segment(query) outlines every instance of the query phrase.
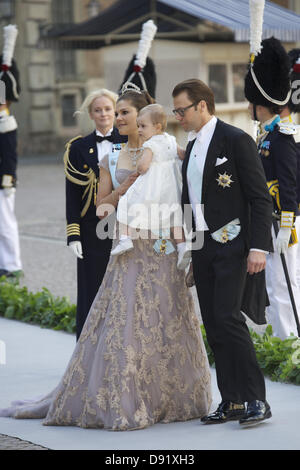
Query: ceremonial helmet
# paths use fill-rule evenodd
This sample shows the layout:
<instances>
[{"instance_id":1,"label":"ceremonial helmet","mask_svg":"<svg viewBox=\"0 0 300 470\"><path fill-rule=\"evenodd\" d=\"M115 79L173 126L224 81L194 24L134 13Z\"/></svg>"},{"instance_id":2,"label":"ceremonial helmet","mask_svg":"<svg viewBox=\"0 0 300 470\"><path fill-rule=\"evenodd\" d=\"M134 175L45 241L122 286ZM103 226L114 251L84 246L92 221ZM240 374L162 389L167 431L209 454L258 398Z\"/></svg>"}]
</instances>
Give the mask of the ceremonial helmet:
<instances>
[{"instance_id":1,"label":"ceremonial helmet","mask_svg":"<svg viewBox=\"0 0 300 470\"><path fill-rule=\"evenodd\" d=\"M147 57L145 66L142 68L135 64L136 59L136 55L133 55L133 57L129 64L124 76L122 83L120 87L119 92L120 93L124 84L127 82L132 83L137 86L141 90L147 91L155 99L156 81L157 81L155 67L153 60L149 57Z\"/></svg>"},{"instance_id":2,"label":"ceremonial helmet","mask_svg":"<svg viewBox=\"0 0 300 470\"><path fill-rule=\"evenodd\" d=\"M125 75L119 89L119 93L120 95L125 84L125 88L132 86L132 88L137 87L142 91L148 91L152 98L155 98L156 82L157 81L154 62L151 58L147 56L151 46L152 41L157 30L156 26L152 20L148 20L142 27L142 30L137 52L132 58L125 73Z\"/></svg>"},{"instance_id":3,"label":"ceremonial helmet","mask_svg":"<svg viewBox=\"0 0 300 470\"><path fill-rule=\"evenodd\" d=\"M252 55L247 73L245 79L244 93L246 98L250 103L266 107L283 106L289 102L291 95L290 70L290 60L288 55L281 43L278 39L272 37L262 41L261 46L261 50L256 56Z\"/></svg>"},{"instance_id":4,"label":"ceremonial helmet","mask_svg":"<svg viewBox=\"0 0 300 470\"><path fill-rule=\"evenodd\" d=\"M0 57L0 79L5 85L5 97L6 101L18 101L21 89L20 85L19 72L16 62L13 58L14 51L16 39L18 32L16 25L9 25L4 27L4 40L3 51Z\"/></svg>"}]
</instances>

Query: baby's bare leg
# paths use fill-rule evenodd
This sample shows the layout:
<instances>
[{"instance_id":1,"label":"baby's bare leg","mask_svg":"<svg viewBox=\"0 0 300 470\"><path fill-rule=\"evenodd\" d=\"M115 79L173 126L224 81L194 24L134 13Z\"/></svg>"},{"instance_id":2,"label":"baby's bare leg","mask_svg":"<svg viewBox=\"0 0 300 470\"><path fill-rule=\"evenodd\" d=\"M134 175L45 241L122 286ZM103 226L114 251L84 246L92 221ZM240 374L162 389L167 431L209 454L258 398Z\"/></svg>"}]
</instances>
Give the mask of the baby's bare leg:
<instances>
[{"instance_id":1,"label":"baby's bare leg","mask_svg":"<svg viewBox=\"0 0 300 470\"><path fill-rule=\"evenodd\" d=\"M123 236L129 236L129 227L126 225L122 223L119 223L119 231L120 237Z\"/></svg>"}]
</instances>

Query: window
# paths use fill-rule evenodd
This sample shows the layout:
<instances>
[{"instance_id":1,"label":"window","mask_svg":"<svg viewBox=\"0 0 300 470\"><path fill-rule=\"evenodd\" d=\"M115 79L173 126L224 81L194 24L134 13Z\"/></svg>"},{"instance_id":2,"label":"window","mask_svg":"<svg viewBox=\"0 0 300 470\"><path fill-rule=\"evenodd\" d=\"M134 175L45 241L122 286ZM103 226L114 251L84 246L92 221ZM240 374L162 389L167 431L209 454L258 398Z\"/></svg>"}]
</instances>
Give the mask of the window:
<instances>
[{"instance_id":1,"label":"window","mask_svg":"<svg viewBox=\"0 0 300 470\"><path fill-rule=\"evenodd\" d=\"M53 23L57 24L61 24L72 23L74 19L73 16L73 0L52 0L52 17Z\"/></svg>"},{"instance_id":2,"label":"window","mask_svg":"<svg viewBox=\"0 0 300 470\"><path fill-rule=\"evenodd\" d=\"M64 94L66 95L62 95L61 99L62 117L62 126L65 127L74 127L76 124L75 119L73 115L76 109L76 95L74 94Z\"/></svg>"},{"instance_id":3,"label":"window","mask_svg":"<svg viewBox=\"0 0 300 470\"><path fill-rule=\"evenodd\" d=\"M54 57L56 77L59 79L73 79L76 74L76 58L74 50L56 49L54 52ZM52 0L52 20L55 25L65 24L69 24L73 22L73 0Z\"/></svg>"},{"instance_id":4,"label":"window","mask_svg":"<svg viewBox=\"0 0 300 470\"><path fill-rule=\"evenodd\" d=\"M245 64L233 64L232 67L233 84L234 102L240 102L245 101L244 88L244 81L247 71L247 65Z\"/></svg>"},{"instance_id":5,"label":"window","mask_svg":"<svg viewBox=\"0 0 300 470\"><path fill-rule=\"evenodd\" d=\"M15 14L15 0L1 0L0 3L0 19L7 20L9 20L13 18Z\"/></svg>"},{"instance_id":6,"label":"window","mask_svg":"<svg viewBox=\"0 0 300 470\"><path fill-rule=\"evenodd\" d=\"M75 51L71 50L62 49L60 50L54 50L54 56L55 66L56 78L61 79L73 79L76 74L76 70Z\"/></svg>"},{"instance_id":7,"label":"window","mask_svg":"<svg viewBox=\"0 0 300 470\"><path fill-rule=\"evenodd\" d=\"M226 68L227 68L225 64L210 64L209 67L209 86L214 93L215 97L215 103L224 103L228 102L227 81L227 72Z\"/></svg>"},{"instance_id":8,"label":"window","mask_svg":"<svg viewBox=\"0 0 300 470\"><path fill-rule=\"evenodd\" d=\"M244 78L246 74L247 68L246 64L240 63L229 63L225 64L208 64L208 82L210 87L213 91L215 96L215 101L217 104L224 103L239 103L245 101L244 90Z\"/></svg>"}]
</instances>

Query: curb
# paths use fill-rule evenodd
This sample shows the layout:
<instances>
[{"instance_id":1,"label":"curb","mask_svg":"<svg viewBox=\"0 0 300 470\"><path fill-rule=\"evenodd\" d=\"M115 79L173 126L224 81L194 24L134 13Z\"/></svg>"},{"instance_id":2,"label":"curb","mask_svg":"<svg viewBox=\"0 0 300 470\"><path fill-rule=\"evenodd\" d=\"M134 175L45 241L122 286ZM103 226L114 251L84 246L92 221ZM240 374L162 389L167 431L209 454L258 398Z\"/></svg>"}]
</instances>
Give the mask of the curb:
<instances>
[{"instance_id":1,"label":"curb","mask_svg":"<svg viewBox=\"0 0 300 470\"><path fill-rule=\"evenodd\" d=\"M6 435L0 434L0 450L51 450L47 448L30 442L29 441L25 441L18 438Z\"/></svg>"}]
</instances>

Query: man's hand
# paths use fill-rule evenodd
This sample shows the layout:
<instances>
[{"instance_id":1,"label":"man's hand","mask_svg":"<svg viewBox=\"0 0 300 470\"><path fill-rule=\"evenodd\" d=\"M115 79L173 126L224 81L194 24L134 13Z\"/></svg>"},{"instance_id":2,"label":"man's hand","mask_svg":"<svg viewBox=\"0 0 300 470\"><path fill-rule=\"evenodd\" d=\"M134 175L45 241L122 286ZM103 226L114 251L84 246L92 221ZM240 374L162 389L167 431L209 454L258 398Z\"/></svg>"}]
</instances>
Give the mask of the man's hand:
<instances>
[{"instance_id":1,"label":"man's hand","mask_svg":"<svg viewBox=\"0 0 300 470\"><path fill-rule=\"evenodd\" d=\"M251 275L260 272L265 269L266 265L266 255L265 253L253 250L254 251L250 251L247 260L247 272Z\"/></svg>"}]
</instances>

